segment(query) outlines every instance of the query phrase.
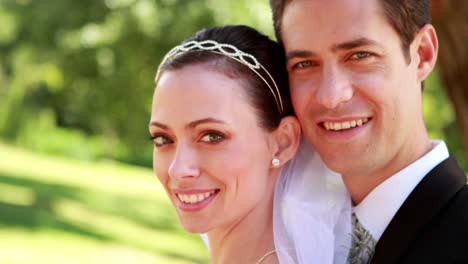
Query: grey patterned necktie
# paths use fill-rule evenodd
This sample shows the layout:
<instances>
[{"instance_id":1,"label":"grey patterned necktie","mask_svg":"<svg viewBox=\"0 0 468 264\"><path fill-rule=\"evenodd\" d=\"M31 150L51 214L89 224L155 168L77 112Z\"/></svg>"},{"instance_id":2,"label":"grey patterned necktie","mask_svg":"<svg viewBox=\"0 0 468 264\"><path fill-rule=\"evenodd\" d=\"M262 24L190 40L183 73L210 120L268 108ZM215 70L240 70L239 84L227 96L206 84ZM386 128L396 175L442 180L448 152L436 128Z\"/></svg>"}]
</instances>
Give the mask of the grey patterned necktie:
<instances>
[{"instance_id":1,"label":"grey patterned necktie","mask_svg":"<svg viewBox=\"0 0 468 264\"><path fill-rule=\"evenodd\" d=\"M376 241L373 237L368 230L366 230L356 217L355 213L353 213L352 216L353 227L352 240L350 251L348 257L348 264L362 264L369 263L374 253Z\"/></svg>"}]
</instances>

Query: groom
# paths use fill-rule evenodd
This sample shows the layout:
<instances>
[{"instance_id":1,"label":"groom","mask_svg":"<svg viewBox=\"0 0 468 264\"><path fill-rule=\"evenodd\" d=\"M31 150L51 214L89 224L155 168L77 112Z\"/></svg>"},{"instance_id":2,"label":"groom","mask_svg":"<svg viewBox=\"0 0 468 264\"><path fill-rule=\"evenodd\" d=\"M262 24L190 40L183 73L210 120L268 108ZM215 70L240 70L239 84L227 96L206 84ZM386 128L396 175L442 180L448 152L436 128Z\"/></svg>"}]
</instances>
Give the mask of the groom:
<instances>
[{"instance_id":1,"label":"groom","mask_svg":"<svg viewBox=\"0 0 468 264\"><path fill-rule=\"evenodd\" d=\"M329 168L342 174L343 180L352 197L354 223L359 227L363 227L368 238L369 252L354 254L350 262L393 263L468 263L468 189L465 175L450 155L444 142L430 140L423 119L422 104L423 82L433 69L437 58L438 42L435 30L430 23L429 0L271 0L277 37L285 48L293 103L307 140L312 144Z\"/></svg>"}]
</instances>

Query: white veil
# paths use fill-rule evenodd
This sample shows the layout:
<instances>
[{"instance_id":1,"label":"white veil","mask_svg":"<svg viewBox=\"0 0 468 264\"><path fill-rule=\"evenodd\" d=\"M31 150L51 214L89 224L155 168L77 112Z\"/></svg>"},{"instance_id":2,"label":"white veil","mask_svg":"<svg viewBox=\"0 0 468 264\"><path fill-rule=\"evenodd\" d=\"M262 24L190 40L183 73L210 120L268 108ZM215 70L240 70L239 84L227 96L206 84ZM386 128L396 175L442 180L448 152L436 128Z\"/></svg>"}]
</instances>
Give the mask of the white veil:
<instances>
[{"instance_id":1,"label":"white veil","mask_svg":"<svg viewBox=\"0 0 468 264\"><path fill-rule=\"evenodd\" d=\"M276 186L274 202L274 239L278 257L281 264L332 263L345 263L347 258L351 239L351 203L350 196L343 183L340 175L335 173L328 169L318 155L307 142L303 139L295 158L284 166Z\"/></svg>"}]
</instances>

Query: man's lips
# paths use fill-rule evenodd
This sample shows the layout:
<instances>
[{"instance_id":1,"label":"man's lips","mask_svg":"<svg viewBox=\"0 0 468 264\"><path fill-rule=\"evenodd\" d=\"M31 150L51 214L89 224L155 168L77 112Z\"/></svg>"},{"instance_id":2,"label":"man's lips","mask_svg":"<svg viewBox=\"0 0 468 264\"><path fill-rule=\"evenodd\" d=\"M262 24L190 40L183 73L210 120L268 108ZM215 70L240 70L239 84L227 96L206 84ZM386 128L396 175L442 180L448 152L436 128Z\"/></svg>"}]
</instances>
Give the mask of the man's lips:
<instances>
[{"instance_id":1,"label":"man's lips","mask_svg":"<svg viewBox=\"0 0 468 264\"><path fill-rule=\"evenodd\" d=\"M342 121L324 121L319 123L319 125L329 131L339 131L346 130L352 128L359 127L365 124L371 120L372 119L368 117L365 117L361 118L357 118L349 119Z\"/></svg>"}]
</instances>

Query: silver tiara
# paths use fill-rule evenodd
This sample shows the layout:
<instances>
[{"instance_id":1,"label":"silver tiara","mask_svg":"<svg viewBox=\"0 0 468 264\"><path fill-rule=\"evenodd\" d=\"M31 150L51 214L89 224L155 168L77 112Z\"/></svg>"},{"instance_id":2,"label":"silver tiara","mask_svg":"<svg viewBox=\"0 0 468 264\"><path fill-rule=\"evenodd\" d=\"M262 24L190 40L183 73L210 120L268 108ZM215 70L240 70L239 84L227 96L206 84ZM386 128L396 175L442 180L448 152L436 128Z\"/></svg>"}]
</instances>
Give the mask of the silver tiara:
<instances>
[{"instance_id":1,"label":"silver tiara","mask_svg":"<svg viewBox=\"0 0 468 264\"><path fill-rule=\"evenodd\" d=\"M165 64L165 63L179 55L183 54L190 51L198 50L207 51L223 55L239 62L245 65L258 75L269 88L275 99L278 109L281 114L284 114L284 109L280 93L277 85L275 81L268 71L265 69L253 55L243 52L233 45L221 43L211 40L206 40L202 41L190 41L175 47L169 51L163 59L158 68L155 80L156 84L160 78L161 66ZM257 70L262 70L266 73L274 87L274 89L270 84Z\"/></svg>"}]
</instances>

